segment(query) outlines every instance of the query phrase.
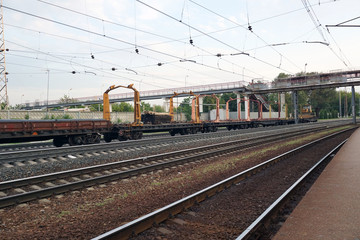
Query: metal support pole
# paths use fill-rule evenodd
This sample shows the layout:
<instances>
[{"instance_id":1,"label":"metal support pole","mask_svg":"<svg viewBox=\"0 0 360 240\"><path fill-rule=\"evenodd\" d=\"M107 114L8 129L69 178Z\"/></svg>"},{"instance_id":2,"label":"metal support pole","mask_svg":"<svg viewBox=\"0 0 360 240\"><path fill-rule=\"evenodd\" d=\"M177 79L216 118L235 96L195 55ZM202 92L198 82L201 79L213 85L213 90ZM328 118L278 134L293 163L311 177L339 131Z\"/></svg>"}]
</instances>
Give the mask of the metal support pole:
<instances>
[{"instance_id":1,"label":"metal support pole","mask_svg":"<svg viewBox=\"0 0 360 240\"><path fill-rule=\"evenodd\" d=\"M226 104L226 120L227 120L231 119L229 117L229 101L227 101Z\"/></svg>"},{"instance_id":2,"label":"metal support pole","mask_svg":"<svg viewBox=\"0 0 360 240\"><path fill-rule=\"evenodd\" d=\"M278 117L280 120L281 116L281 102L280 93L278 93Z\"/></svg>"},{"instance_id":3,"label":"metal support pole","mask_svg":"<svg viewBox=\"0 0 360 240\"><path fill-rule=\"evenodd\" d=\"M298 114L298 95L297 91L294 91L293 94L293 98L294 112L294 116L295 124L298 124L299 123Z\"/></svg>"},{"instance_id":4,"label":"metal support pole","mask_svg":"<svg viewBox=\"0 0 360 240\"><path fill-rule=\"evenodd\" d=\"M356 124L356 119L355 104L355 87L353 86L351 87L352 93L352 98L351 100L352 108L353 124Z\"/></svg>"},{"instance_id":5,"label":"metal support pole","mask_svg":"<svg viewBox=\"0 0 360 240\"><path fill-rule=\"evenodd\" d=\"M47 70L48 79L47 80L47 97L46 106L47 112L49 111L48 104L49 106L49 101L48 103L49 99L49 82L50 78L49 80L49 74L50 70Z\"/></svg>"},{"instance_id":6,"label":"metal support pole","mask_svg":"<svg viewBox=\"0 0 360 240\"><path fill-rule=\"evenodd\" d=\"M345 92L345 96L344 111L344 117L347 118L348 116L348 107L347 96L347 92Z\"/></svg>"},{"instance_id":7,"label":"metal support pole","mask_svg":"<svg viewBox=\"0 0 360 240\"><path fill-rule=\"evenodd\" d=\"M240 102L236 105L238 105L238 120L241 120L241 102Z\"/></svg>"},{"instance_id":8,"label":"metal support pole","mask_svg":"<svg viewBox=\"0 0 360 240\"><path fill-rule=\"evenodd\" d=\"M203 113L203 97L199 97L199 109L200 113Z\"/></svg>"},{"instance_id":9,"label":"metal support pole","mask_svg":"<svg viewBox=\"0 0 360 240\"><path fill-rule=\"evenodd\" d=\"M340 119L342 116L342 112L341 97L341 93L339 89L339 115Z\"/></svg>"}]
</instances>

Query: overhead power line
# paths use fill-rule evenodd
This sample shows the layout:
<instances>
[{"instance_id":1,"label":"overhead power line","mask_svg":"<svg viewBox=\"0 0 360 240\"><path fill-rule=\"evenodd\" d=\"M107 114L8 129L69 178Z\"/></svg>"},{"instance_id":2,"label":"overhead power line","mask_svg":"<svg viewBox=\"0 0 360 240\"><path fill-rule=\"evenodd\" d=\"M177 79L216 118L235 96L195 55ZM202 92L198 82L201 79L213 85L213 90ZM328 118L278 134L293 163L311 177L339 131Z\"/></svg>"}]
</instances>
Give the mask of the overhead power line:
<instances>
[{"instance_id":1,"label":"overhead power line","mask_svg":"<svg viewBox=\"0 0 360 240\"><path fill-rule=\"evenodd\" d=\"M216 12L192 0L189 1L200 7L226 20L246 30L250 30L250 32L264 43L267 45L265 46L271 47L275 52L279 54L281 58L284 56L284 58L294 66L299 69L302 69L298 66L292 61L281 53L270 44L265 41L265 40L255 33L250 25L249 21L248 10L247 11L247 18L248 22L247 29L245 26L238 23ZM246 4L246 9L247 7L247 2ZM250 29L251 27L251 31Z\"/></svg>"},{"instance_id":2,"label":"overhead power line","mask_svg":"<svg viewBox=\"0 0 360 240\"><path fill-rule=\"evenodd\" d=\"M134 43L129 42L124 40L99 33L86 29L61 22L50 19L27 12L9 7L3 5L3 7L9 10L17 12L33 17L37 18L54 23L67 27L81 31L99 36L112 40L120 42L128 45L135 46ZM178 59L179 61L184 59L185 58L181 57L165 52L163 52L143 46L138 46L136 47L141 48L155 53L173 58ZM192 62L198 65L216 70L233 74L242 76L242 74L231 71L225 69L221 69L205 64L196 62ZM261 60L256 59L260 62Z\"/></svg>"},{"instance_id":3,"label":"overhead power line","mask_svg":"<svg viewBox=\"0 0 360 240\"><path fill-rule=\"evenodd\" d=\"M162 14L167 17L180 23L202 34L208 37L213 40L218 42L236 51L241 53L243 51L221 40L214 37L203 31L184 22L179 20L172 16L150 5L139 0L135 0L138 2ZM291 73L291 72L287 70L277 66L273 64L257 58L253 56L247 55L250 57L258 61L275 68L280 69L286 72Z\"/></svg>"},{"instance_id":4,"label":"overhead power line","mask_svg":"<svg viewBox=\"0 0 360 240\"><path fill-rule=\"evenodd\" d=\"M360 27L360 25L344 25L344 24L355 20L360 18L360 16L358 17L356 17L346 21L340 23L335 25L326 25L326 27Z\"/></svg>"}]
</instances>

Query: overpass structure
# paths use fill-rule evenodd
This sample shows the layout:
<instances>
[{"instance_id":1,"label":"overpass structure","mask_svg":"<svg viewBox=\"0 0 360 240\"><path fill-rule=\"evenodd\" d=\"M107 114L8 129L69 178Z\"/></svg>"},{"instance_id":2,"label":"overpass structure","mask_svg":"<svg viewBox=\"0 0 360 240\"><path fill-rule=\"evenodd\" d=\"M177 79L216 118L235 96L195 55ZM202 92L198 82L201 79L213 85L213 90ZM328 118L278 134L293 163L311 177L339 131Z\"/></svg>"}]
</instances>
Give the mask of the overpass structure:
<instances>
[{"instance_id":1,"label":"overpass structure","mask_svg":"<svg viewBox=\"0 0 360 240\"><path fill-rule=\"evenodd\" d=\"M245 92L248 82L240 81L230 82L214 84L202 85L185 87L154 90L144 91L140 91L140 100L150 100L166 98L170 98L176 92L189 92L191 91L197 94L204 95L227 93L238 92ZM75 102L69 103L62 103L58 100L54 100L48 101L48 106L46 101L36 101L31 103L27 103L24 107L26 109L38 109L46 107L52 108L53 107L76 106L83 105L102 104L103 100L103 95L99 96L92 96L88 97L74 98ZM133 95L132 91L127 93L111 94L110 93L109 98L110 103L122 102L126 102L133 101Z\"/></svg>"},{"instance_id":2,"label":"overpass structure","mask_svg":"<svg viewBox=\"0 0 360 240\"><path fill-rule=\"evenodd\" d=\"M191 91L196 94L205 95L227 93L237 93L238 95L243 94L246 98L250 95L254 95L266 107L267 102L259 94L293 92L294 108L296 110L294 113L296 123L298 118L297 105L297 92L301 90L308 90L330 88L344 87L351 86L353 95L352 98L352 105L354 121L356 121L355 114L355 86L360 86L360 70L338 70L324 73L312 74L296 76L292 76L285 78L276 79L270 83L264 83L260 81L250 83L242 81L203 85L178 88L165 89L145 91L140 91L140 100L166 99L171 97L176 92L189 92ZM49 101L47 106L47 101L30 103L26 104L25 109L29 109L49 107L60 107L76 105L81 105L102 104L102 96L92 96L90 97L76 98L74 103L61 103L58 101ZM111 103L133 101L133 92L108 95ZM245 112L250 110L245 108Z\"/></svg>"}]
</instances>

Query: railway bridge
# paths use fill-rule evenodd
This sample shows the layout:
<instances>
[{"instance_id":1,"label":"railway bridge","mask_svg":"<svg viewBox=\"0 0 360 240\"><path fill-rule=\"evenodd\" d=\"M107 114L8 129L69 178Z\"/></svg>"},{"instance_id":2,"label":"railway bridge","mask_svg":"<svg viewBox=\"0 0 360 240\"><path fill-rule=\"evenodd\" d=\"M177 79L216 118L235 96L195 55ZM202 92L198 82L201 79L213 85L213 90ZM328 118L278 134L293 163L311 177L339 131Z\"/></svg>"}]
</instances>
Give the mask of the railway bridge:
<instances>
[{"instance_id":1,"label":"railway bridge","mask_svg":"<svg viewBox=\"0 0 360 240\"><path fill-rule=\"evenodd\" d=\"M273 93L278 93L293 92L294 114L296 123L298 118L297 103L298 101L297 92L301 90L308 90L329 88L346 87L350 86L352 89L352 109L354 122L356 121L355 114L355 86L360 86L360 70L337 70L324 73L300 75L277 79L270 83L264 83L260 81L250 83L243 81L230 82L224 83L203 85L164 89L143 91L140 91L140 100L168 99L176 92L192 92L196 94L205 95L227 93L234 93L238 94L238 98L243 94L246 100L251 95L258 99L266 108L266 103L260 94ZM76 105L81 105L102 104L102 96L91 96L89 97L75 98L76 102L72 103L61 103L57 100L46 102L35 102L26 104L25 109L37 109L47 107L60 107ZM109 99L110 103L133 101L133 93L121 93L119 94L113 94L109 95ZM249 106L245 106L245 116L249 113ZM283 110L284 100L282 97L280 103Z\"/></svg>"}]
</instances>

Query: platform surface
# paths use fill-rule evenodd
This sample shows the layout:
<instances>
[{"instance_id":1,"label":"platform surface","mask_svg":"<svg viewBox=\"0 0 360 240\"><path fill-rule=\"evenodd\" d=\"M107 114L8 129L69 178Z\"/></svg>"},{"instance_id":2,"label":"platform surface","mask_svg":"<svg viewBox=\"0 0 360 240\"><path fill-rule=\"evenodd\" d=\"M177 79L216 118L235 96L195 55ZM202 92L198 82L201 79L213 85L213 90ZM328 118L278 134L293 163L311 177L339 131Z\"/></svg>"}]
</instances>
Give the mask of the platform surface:
<instances>
[{"instance_id":1,"label":"platform surface","mask_svg":"<svg viewBox=\"0 0 360 240\"><path fill-rule=\"evenodd\" d=\"M273 239L274 240L360 240L360 127L353 134L328 165L285 222Z\"/></svg>"}]
</instances>

